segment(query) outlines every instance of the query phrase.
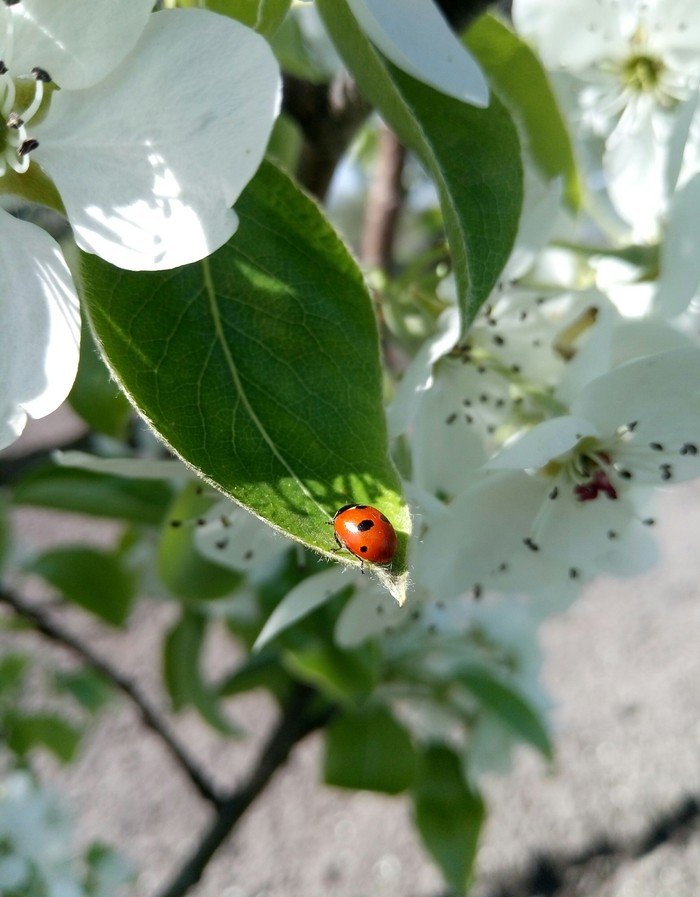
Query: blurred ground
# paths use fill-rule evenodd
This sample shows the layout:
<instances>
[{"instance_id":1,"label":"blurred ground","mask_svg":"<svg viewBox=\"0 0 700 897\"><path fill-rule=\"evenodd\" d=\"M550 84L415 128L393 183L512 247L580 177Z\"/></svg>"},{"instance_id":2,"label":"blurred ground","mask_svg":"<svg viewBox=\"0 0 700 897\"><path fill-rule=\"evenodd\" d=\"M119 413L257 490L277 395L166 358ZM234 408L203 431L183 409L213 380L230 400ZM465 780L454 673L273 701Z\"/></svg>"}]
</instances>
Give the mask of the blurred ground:
<instances>
[{"instance_id":1,"label":"blurred ground","mask_svg":"<svg viewBox=\"0 0 700 897\"><path fill-rule=\"evenodd\" d=\"M700 518L700 484L668 490L657 519L664 564L648 575L633 581L600 581L567 613L544 626L545 676L556 704L557 758L552 769L526 748L519 753L513 773L486 781L490 818L480 854L475 897L692 897L700 895ZM302 744L210 866L194 895L207 897L439 897L444 893L440 878L413 834L403 800L329 790L318 784L320 740L313 738ZM111 841L132 857L141 869L135 897L154 897L193 846L208 817L206 808L126 702L119 701L91 734L79 762L62 770L48 760L43 762L44 775L63 789L74 806L81 838ZM177 732L191 754L229 786L243 779L274 717L271 705L256 695L240 700L237 711L251 738L234 742L220 740L191 717L176 720ZM174 615L168 606L141 606L127 632L114 635L88 619L80 620L79 629L92 648L144 683L147 693L158 700L157 671L151 667L159 635ZM74 521L70 532L59 515L22 509L17 518L26 542L44 544L101 536L93 522ZM214 664L224 646L213 646ZM67 655L50 649L65 664Z\"/></svg>"}]
</instances>

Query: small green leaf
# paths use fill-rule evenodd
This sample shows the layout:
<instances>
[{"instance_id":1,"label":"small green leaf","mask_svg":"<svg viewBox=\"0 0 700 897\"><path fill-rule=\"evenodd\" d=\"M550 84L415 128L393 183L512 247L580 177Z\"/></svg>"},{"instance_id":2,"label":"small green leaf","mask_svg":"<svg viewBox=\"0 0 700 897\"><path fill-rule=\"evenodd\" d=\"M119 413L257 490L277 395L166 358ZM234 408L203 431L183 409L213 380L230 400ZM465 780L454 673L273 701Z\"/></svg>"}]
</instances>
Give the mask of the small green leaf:
<instances>
[{"instance_id":1,"label":"small green leaf","mask_svg":"<svg viewBox=\"0 0 700 897\"><path fill-rule=\"evenodd\" d=\"M404 727L400 725L386 708L378 706L370 706L358 711L344 713L332 721L326 731L324 767L324 781L328 784L340 787L376 791L391 794L398 794L411 786L416 770L416 755L410 736Z\"/></svg>"},{"instance_id":2,"label":"small green leaf","mask_svg":"<svg viewBox=\"0 0 700 897\"><path fill-rule=\"evenodd\" d=\"M485 808L482 798L471 790L465 783L459 758L447 747L435 746L428 749L421 758L417 780L413 794L416 825L426 847L438 864L447 882L458 896L466 893L471 878L479 837L485 818Z\"/></svg>"},{"instance_id":3,"label":"small green leaf","mask_svg":"<svg viewBox=\"0 0 700 897\"><path fill-rule=\"evenodd\" d=\"M212 11L236 19L259 33L269 37L275 32L284 19L292 0L206 0L205 6Z\"/></svg>"},{"instance_id":4,"label":"small green leaf","mask_svg":"<svg viewBox=\"0 0 700 897\"><path fill-rule=\"evenodd\" d=\"M281 632L335 596L341 590L348 587L347 577L345 577L342 570L336 568L327 570L305 579L292 589L277 606L266 622L256 640L253 649L259 650Z\"/></svg>"},{"instance_id":5,"label":"small green leaf","mask_svg":"<svg viewBox=\"0 0 700 897\"><path fill-rule=\"evenodd\" d=\"M206 620L202 615L184 612L178 623L169 631L164 644L164 675L165 683L175 711L179 711L188 706L194 707L209 725L227 735L240 734L240 730L224 716L215 688L204 681L200 667L200 660L206 633Z\"/></svg>"},{"instance_id":6,"label":"small green leaf","mask_svg":"<svg viewBox=\"0 0 700 897\"><path fill-rule=\"evenodd\" d=\"M20 757L24 757L33 749L40 746L48 750L64 763L70 762L75 756L81 739L81 732L62 718L53 714L47 713L25 714L18 711L13 711L4 715L5 735L9 749Z\"/></svg>"},{"instance_id":7,"label":"small green leaf","mask_svg":"<svg viewBox=\"0 0 700 897\"><path fill-rule=\"evenodd\" d=\"M27 655L16 653L10 653L0 658L0 695L7 693L13 693L22 685L29 660Z\"/></svg>"},{"instance_id":8,"label":"small green leaf","mask_svg":"<svg viewBox=\"0 0 700 897\"><path fill-rule=\"evenodd\" d=\"M566 200L574 211L580 207L582 190L571 139L546 73L539 59L523 40L492 15L484 15L477 20L467 33L465 42L489 77L493 86L525 133L527 146L534 161L547 180L560 176L564 178Z\"/></svg>"},{"instance_id":9,"label":"small green leaf","mask_svg":"<svg viewBox=\"0 0 700 897\"><path fill-rule=\"evenodd\" d=\"M89 713L94 715L100 711L110 699L112 692L111 688L104 678L92 670L86 668L81 670L66 672L56 672L54 678L55 686L59 692L71 695L81 707Z\"/></svg>"},{"instance_id":10,"label":"small green leaf","mask_svg":"<svg viewBox=\"0 0 700 897\"><path fill-rule=\"evenodd\" d=\"M283 665L292 674L308 684L314 685L331 700L350 705L360 703L366 699L376 684L378 674L376 656L372 648L366 647L352 651L343 651L330 643L316 646L285 651L283 655Z\"/></svg>"},{"instance_id":11,"label":"small green leaf","mask_svg":"<svg viewBox=\"0 0 700 897\"><path fill-rule=\"evenodd\" d=\"M265 688L277 697L288 691L291 681L289 675L282 669L278 652L274 650L263 651L257 654L246 657L240 665L219 684L217 692L220 697L228 697L259 688Z\"/></svg>"},{"instance_id":12,"label":"small green leaf","mask_svg":"<svg viewBox=\"0 0 700 897\"><path fill-rule=\"evenodd\" d=\"M494 287L510 254L516 234L522 203L522 169L518 135L510 115L496 97L492 96L488 109L478 109L447 96L410 77L387 61L363 34L349 10L346 0L316 0L319 10L336 46L366 97L372 102L404 143L415 151L433 178L437 187L450 246L465 331Z\"/></svg>"},{"instance_id":13,"label":"small green leaf","mask_svg":"<svg viewBox=\"0 0 700 897\"><path fill-rule=\"evenodd\" d=\"M275 34L272 45L276 58L285 73L312 83L328 83L340 67L340 62L327 37L318 32L309 34L306 24L309 20L305 15L310 10L297 6L292 10Z\"/></svg>"},{"instance_id":14,"label":"small green leaf","mask_svg":"<svg viewBox=\"0 0 700 897\"><path fill-rule=\"evenodd\" d=\"M171 592L182 598L198 601L216 599L230 594L242 582L242 574L206 559L194 544L193 529L215 502L211 496L202 495L200 485L193 482L185 487L172 504L160 540L157 559L159 576Z\"/></svg>"},{"instance_id":15,"label":"small green leaf","mask_svg":"<svg viewBox=\"0 0 700 897\"><path fill-rule=\"evenodd\" d=\"M389 457L376 323L373 308L359 269L316 205L273 166L264 163L235 206L241 225L229 243L203 262L166 272L131 272L118 270L92 255L83 255L83 287L92 322L111 367L136 405L169 445L210 483L290 536L335 560L334 541L328 523L339 506L354 502L378 506L392 521L399 537L399 549L391 571L398 591L411 522L397 473ZM342 554L344 563L358 565L358 559Z\"/></svg>"},{"instance_id":16,"label":"small green leaf","mask_svg":"<svg viewBox=\"0 0 700 897\"><path fill-rule=\"evenodd\" d=\"M111 376L95 345L87 322L83 321L80 351L80 360L77 376L68 398L69 403L79 416L94 430L120 440L125 437L129 420L133 412L132 407Z\"/></svg>"},{"instance_id":17,"label":"small green leaf","mask_svg":"<svg viewBox=\"0 0 700 897\"><path fill-rule=\"evenodd\" d=\"M102 517L115 518L143 525L157 525L161 522L166 509L172 499L172 491L167 484L156 480L149 481L93 472L74 468L48 466L27 475L16 485L12 497L13 503L45 507Z\"/></svg>"},{"instance_id":18,"label":"small green leaf","mask_svg":"<svg viewBox=\"0 0 700 897\"><path fill-rule=\"evenodd\" d=\"M43 577L62 593L65 599L84 608L114 626L122 626L128 618L135 596L133 577L124 567L115 555L102 550L80 546L53 549L45 552L25 565L25 570Z\"/></svg>"},{"instance_id":19,"label":"small green leaf","mask_svg":"<svg viewBox=\"0 0 700 897\"><path fill-rule=\"evenodd\" d=\"M485 667L470 665L455 671L455 675L486 708L497 716L522 739L535 747L548 759L552 758L552 744L544 721L528 700L511 684L501 678L491 670Z\"/></svg>"}]
</instances>

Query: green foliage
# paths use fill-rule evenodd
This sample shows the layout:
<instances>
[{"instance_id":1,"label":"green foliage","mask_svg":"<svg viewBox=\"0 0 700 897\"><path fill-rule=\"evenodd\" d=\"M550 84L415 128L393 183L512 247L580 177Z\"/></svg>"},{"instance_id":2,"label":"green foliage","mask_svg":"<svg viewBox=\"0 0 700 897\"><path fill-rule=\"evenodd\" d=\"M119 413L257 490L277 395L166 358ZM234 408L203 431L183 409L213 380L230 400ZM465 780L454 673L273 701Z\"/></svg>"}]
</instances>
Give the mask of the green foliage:
<instances>
[{"instance_id":1,"label":"green foliage","mask_svg":"<svg viewBox=\"0 0 700 897\"><path fill-rule=\"evenodd\" d=\"M484 15L468 31L465 42L484 70L501 99L508 107L524 134L525 144L537 166L546 179L563 177L565 198L573 210L577 210L581 202L581 185L570 137L544 67L532 50L508 28L493 16Z\"/></svg>"},{"instance_id":2,"label":"green foliage","mask_svg":"<svg viewBox=\"0 0 700 897\"><path fill-rule=\"evenodd\" d=\"M472 791L465 782L459 758L445 746L429 747L421 756L413 796L416 825L425 845L437 863L450 886L459 895L464 894L468 887L475 859L478 840L485 817L485 808L481 797Z\"/></svg>"},{"instance_id":3,"label":"green foliage","mask_svg":"<svg viewBox=\"0 0 700 897\"><path fill-rule=\"evenodd\" d=\"M333 720L326 730L324 768L324 781L333 786L397 794L408 789L413 782L416 771L416 753L409 735L386 708L378 705L368 705L359 710L344 712Z\"/></svg>"},{"instance_id":4,"label":"green foliage","mask_svg":"<svg viewBox=\"0 0 700 897\"><path fill-rule=\"evenodd\" d=\"M51 549L41 554L26 564L24 570L41 576L62 593L65 599L84 608L113 626L122 626L128 618L135 596L135 584L133 576L124 566L118 555L103 550L81 546Z\"/></svg>"},{"instance_id":5,"label":"green foliage","mask_svg":"<svg viewBox=\"0 0 700 897\"><path fill-rule=\"evenodd\" d=\"M35 748L40 746L45 748L61 761L67 763L74 759L78 749L82 735L81 731L61 717L52 713L30 713L15 709L5 713L2 720L3 733L9 749L22 759Z\"/></svg>"},{"instance_id":6,"label":"green foliage","mask_svg":"<svg viewBox=\"0 0 700 897\"><path fill-rule=\"evenodd\" d=\"M23 654L14 652L7 654L0 658L0 699L6 699L11 696L22 686L29 661L29 658Z\"/></svg>"},{"instance_id":7,"label":"green foliage","mask_svg":"<svg viewBox=\"0 0 700 897\"><path fill-rule=\"evenodd\" d=\"M492 713L508 726L519 738L535 747L546 757L552 759L552 747L549 735L541 716L526 698L510 683L485 666L468 665L454 671L456 679L464 684L471 693L477 698L487 711Z\"/></svg>"},{"instance_id":8,"label":"green foliage","mask_svg":"<svg viewBox=\"0 0 700 897\"><path fill-rule=\"evenodd\" d=\"M290 6L291 0L206 0L205 5L211 11L231 17L252 28L267 37L273 35L284 19Z\"/></svg>"},{"instance_id":9,"label":"green foliage","mask_svg":"<svg viewBox=\"0 0 700 897\"><path fill-rule=\"evenodd\" d=\"M164 481L136 479L67 467L58 467L51 465L29 473L17 483L12 494L13 504L37 506L121 520L140 525L159 525L172 498L172 489Z\"/></svg>"},{"instance_id":10,"label":"green foliage","mask_svg":"<svg viewBox=\"0 0 700 897\"><path fill-rule=\"evenodd\" d=\"M200 487L195 483L191 483L177 496L169 511L168 520L163 528L159 543L157 557L158 571L161 579L172 593L180 597L195 601L215 599L231 593L242 581L241 574L205 559L193 543L193 529L214 503L214 499L201 493Z\"/></svg>"},{"instance_id":11,"label":"green foliage","mask_svg":"<svg viewBox=\"0 0 700 897\"><path fill-rule=\"evenodd\" d=\"M447 96L410 77L387 61L363 34L349 11L346 0L318 0L317 5L332 38L363 92L405 143L416 152L434 180L438 190L451 251L465 331L494 287L513 246L522 204L522 169L517 132L509 113L493 95L488 109L478 109Z\"/></svg>"},{"instance_id":12,"label":"green foliage","mask_svg":"<svg viewBox=\"0 0 700 897\"><path fill-rule=\"evenodd\" d=\"M68 398L69 402L76 413L95 431L118 439L125 438L132 411L131 405L110 375L96 347L87 323L83 320L80 351L80 360L77 376Z\"/></svg>"},{"instance_id":13,"label":"green foliage","mask_svg":"<svg viewBox=\"0 0 700 897\"><path fill-rule=\"evenodd\" d=\"M91 715L95 715L106 705L112 694L112 689L105 679L99 674L89 668L70 671L57 671L54 675L54 685L60 694L70 695L78 704L81 708Z\"/></svg>"},{"instance_id":14,"label":"green foliage","mask_svg":"<svg viewBox=\"0 0 700 897\"><path fill-rule=\"evenodd\" d=\"M206 618L200 614L184 611L180 619L168 634L164 644L163 664L165 684L175 713L191 705L212 727L225 734L232 735L240 734L240 730L224 715L216 688L206 682L202 675L200 661L205 642L206 630Z\"/></svg>"},{"instance_id":15,"label":"green foliage","mask_svg":"<svg viewBox=\"0 0 700 897\"><path fill-rule=\"evenodd\" d=\"M314 203L272 166L264 165L236 205L241 227L228 244L201 263L166 272L138 273L117 270L94 256L83 256L83 278L88 308L103 351L126 392L169 445L210 482L282 531L332 558L333 540L327 522L339 506L353 501L377 505L390 517L399 535L400 547L392 572L403 571L410 520L401 496L401 482L389 458L383 407L377 332L373 309L359 270Z\"/></svg>"},{"instance_id":16,"label":"green foliage","mask_svg":"<svg viewBox=\"0 0 700 897\"><path fill-rule=\"evenodd\" d=\"M379 670L377 656L370 647L352 651L342 650L330 642L325 644L305 645L297 649L285 652L282 659L286 670L306 683L315 686L331 701L348 705L359 704L367 698L377 683Z\"/></svg>"}]
</instances>

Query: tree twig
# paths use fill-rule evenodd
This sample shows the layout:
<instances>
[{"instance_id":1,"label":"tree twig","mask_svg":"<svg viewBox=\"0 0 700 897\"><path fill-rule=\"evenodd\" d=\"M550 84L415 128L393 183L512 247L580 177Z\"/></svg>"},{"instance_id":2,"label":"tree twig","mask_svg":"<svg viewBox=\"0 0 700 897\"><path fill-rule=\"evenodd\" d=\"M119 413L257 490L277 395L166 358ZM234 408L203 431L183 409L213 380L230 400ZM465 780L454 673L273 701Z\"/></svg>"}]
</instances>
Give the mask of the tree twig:
<instances>
[{"instance_id":1,"label":"tree twig","mask_svg":"<svg viewBox=\"0 0 700 897\"><path fill-rule=\"evenodd\" d=\"M324 724L333 710L328 709L313 717L308 715L309 705L316 696L316 692L308 686L298 686L275 727L271 733L247 781L220 804L212 823L204 833L192 854L183 864L179 871L161 893L159 897L181 897L199 880L212 857L240 820L247 809L264 789L275 773L286 761L293 747L307 735Z\"/></svg>"},{"instance_id":2,"label":"tree twig","mask_svg":"<svg viewBox=\"0 0 700 897\"><path fill-rule=\"evenodd\" d=\"M365 266L391 272L396 228L404 195L402 177L406 151L393 132L385 126L381 127L379 138L379 143L373 178L369 189L362 236L361 259Z\"/></svg>"},{"instance_id":3,"label":"tree twig","mask_svg":"<svg viewBox=\"0 0 700 897\"><path fill-rule=\"evenodd\" d=\"M290 75L284 75L283 109L301 127L304 137L297 173L297 180L320 200L324 198L337 164L360 126L371 111L371 107L361 95L354 81L346 75L339 76L330 84L313 84Z\"/></svg>"},{"instance_id":4,"label":"tree twig","mask_svg":"<svg viewBox=\"0 0 700 897\"><path fill-rule=\"evenodd\" d=\"M56 622L48 615L5 588L0 588L0 602L11 608L17 616L29 621L39 633L70 651L102 676L130 700L137 709L145 725L157 736L172 758L187 777L202 798L218 807L224 803L224 799L200 771L167 729L159 714L133 682L97 655L75 635Z\"/></svg>"}]
</instances>

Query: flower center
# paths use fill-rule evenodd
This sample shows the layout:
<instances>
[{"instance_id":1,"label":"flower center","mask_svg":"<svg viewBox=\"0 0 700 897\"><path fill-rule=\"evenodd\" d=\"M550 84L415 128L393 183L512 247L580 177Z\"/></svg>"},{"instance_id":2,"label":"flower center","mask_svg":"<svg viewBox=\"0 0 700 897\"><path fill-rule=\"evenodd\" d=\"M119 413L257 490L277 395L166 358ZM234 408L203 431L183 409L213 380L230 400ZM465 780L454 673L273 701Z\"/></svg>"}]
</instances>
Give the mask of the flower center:
<instances>
[{"instance_id":1,"label":"flower center","mask_svg":"<svg viewBox=\"0 0 700 897\"><path fill-rule=\"evenodd\" d=\"M579 502L593 501L603 495L612 500L618 499L618 489L612 480L617 479L627 480L631 476L630 472L616 464L609 448L601 444L599 440L593 437L585 437L571 452L566 460L552 461L542 471L548 475L558 477L563 474L573 486L573 493ZM634 428L622 427L616 438L624 440L630 435Z\"/></svg>"},{"instance_id":2,"label":"flower center","mask_svg":"<svg viewBox=\"0 0 700 897\"><path fill-rule=\"evenodd\" d=\"M664 70L663 62L645 54L634 54L626 60L622 68L622 79L625 86L634 93L647 93L655 91L659 86Z\"/></svg>"},{"instance_id":3,"label":"flower center","mask_svg":"<svg viewBox=\"0 0 700 897\"><path fill-rule=\"evenodd\" d=\"M38 141L28 132L28 126L41 107L45 95L44 86L52 80L47 72L37 67L33 69L31 75L26 78L13 79L4 63L0 59L0 178L10 169L20 174L25 173L29 167L29 155L38 145Z\"/></svg>"}]
</instances>

